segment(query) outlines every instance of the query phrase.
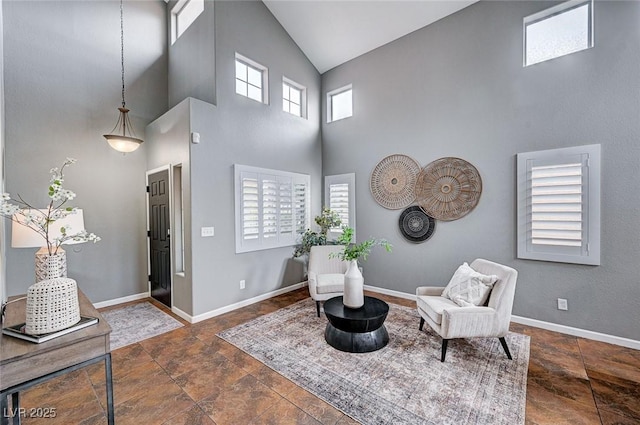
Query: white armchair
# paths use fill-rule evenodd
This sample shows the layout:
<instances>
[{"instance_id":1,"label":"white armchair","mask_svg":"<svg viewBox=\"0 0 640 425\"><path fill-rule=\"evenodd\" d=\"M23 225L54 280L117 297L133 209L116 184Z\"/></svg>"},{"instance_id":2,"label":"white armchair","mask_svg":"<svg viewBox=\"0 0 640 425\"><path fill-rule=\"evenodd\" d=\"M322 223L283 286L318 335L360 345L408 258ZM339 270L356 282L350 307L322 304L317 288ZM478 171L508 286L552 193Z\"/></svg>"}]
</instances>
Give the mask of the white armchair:
<instances>
[{"instance_id":1,"label":"white armchair","mask_svg":"<svg viewBox=\"0 0 640 425\"><path fill-rule=\"evenodd\" d=\"M337 253L343 250L344 246L340 245L327 245L323 246L313 246L309 254L308 275L308 285L311 298L316 302L317 315L320 317L320 301L324 301L330 298L343 295L344 289L344 275L348 267L349 263L338 258L329 258L330 253Z\"/></svg>"},{"instance_id":2,"label":"white armchair","mask_svg":"<svg viewBox=\"0 0 640 425\"><path fill-rule=\"evenodd\" d=\"M487 275L497 275L498 279L493 286L487 302L482 306L461 307L448 298L442 297L443 287L418 287L416 291L417 299L417 310L421 317L419 329L422 330L425 320L432 329L442 337L441 361L444 362L449 339L462 338L482 337L486 338L495 337L499 338L501 344L508 358L512 359L504 337L508 333L518 273L515 269L483 259L476 259L470 265L475 271Z\"/></svg>"}]
</instances>

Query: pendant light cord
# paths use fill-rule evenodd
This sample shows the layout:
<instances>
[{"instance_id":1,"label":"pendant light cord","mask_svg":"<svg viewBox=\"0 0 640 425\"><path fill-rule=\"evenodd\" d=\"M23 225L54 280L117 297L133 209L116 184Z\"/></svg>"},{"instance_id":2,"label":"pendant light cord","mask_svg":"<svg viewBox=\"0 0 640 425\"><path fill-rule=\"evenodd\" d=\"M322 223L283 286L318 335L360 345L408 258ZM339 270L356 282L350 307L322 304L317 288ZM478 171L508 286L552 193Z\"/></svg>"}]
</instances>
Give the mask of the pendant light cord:
<instances>
[{"instance_id":1,"label":"pendant light cord","mask_svg":"<svg viewBox=\"0 0 640 425\"><path fill-rule=\"evenodd\" d=\"M121 42L121 67L122 89L122 107L125 108L125 85L124 62L124 32L123 9L123 0L120 0L120 10Z\"/></svg>"},{"instance_id":2,"label":"pendant light cord","mask_svg":"<svg viewBox=\"0 0 640 425\"><path fill-rule=\"evenodd\" d=\"M128 116L129 111L126 107L125 98L125 80L124 57L124 8L123 6L124 0L120 0L120 25L121 57L122 100L122 106L118 108L120 112L115 126L111 133L104 136L111 147L117 151L124 153L132 152L136 150L143 141L137 137Z\"/></svg>"}]
</instances>

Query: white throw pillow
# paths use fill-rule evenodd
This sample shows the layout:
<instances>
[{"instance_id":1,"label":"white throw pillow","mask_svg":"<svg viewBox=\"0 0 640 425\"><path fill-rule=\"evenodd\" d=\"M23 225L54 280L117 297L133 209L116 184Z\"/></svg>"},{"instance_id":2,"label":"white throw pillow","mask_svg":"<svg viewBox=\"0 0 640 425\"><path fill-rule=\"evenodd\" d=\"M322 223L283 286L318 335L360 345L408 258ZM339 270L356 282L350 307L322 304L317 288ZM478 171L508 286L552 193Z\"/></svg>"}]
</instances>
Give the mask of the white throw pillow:
<instances>
[{"instance_id":1,"label":"white throw pillow","mask_svg":"<svg viewBox=\"0 0 640 425\"><path fill-rule=\"evenodd\" d=\"M479 306L485 303L494 284L498 278L496 275L485 275L478 272L473 269L465 262L456 271L448 284L443 291L442 296L451 300L462 307L467 306Z\"/></svg>"}]
</instances>

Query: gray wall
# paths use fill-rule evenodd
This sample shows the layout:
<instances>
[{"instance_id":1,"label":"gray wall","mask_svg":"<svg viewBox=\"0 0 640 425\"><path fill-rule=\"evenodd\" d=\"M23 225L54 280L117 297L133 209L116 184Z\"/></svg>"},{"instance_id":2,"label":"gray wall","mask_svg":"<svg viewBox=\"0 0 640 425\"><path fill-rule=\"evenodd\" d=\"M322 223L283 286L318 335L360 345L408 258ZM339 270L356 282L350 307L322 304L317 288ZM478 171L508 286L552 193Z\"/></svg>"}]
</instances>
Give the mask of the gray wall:
<instances>
[{"instance_id":1,"label":"gray wall","mask_svg":"<svg viewBox=\"0 0 640 425\"><path fill-rule=\"evenodd\" d=\"M323 119L323 175L356 172L358 237L386 237L395 245L392 255L376 251L364 265L365 283L412 294L419 285L445 286L458 264L480 256L515 267L520 272L513 314L521 316L640 340L640 287L636 270L640 251L640 193L637 189L640 127L640 81L637 74L640 67L640 2L595 2L595 48L526 68L522 67L522 18L547 7L549 2L479 2L455 14L322 75L323 92L353 83L354 117L329 124ZM516 259L515 153L595 143L602 144L602 265L595 267ZM414 245L404 241L398 230L397 222L401 211L388 211L375 203L368 188L371 170L385 156L395 153L409 154L423 166L439 157L458 156L474 164L482 176L484 189L478 206L467 216L454 222L438 222L434 236L426 243ZM569 311L558 311L555 304L558 297L568 299Z\"/></svg>"},{"instance_id":2,"label":"gray wall","mask_svg":"<svg viewBox=\"0 0 640 425\"><path fill-rule=\"evenodd\" d=\"M169 72L170 78L168 87L169 91L169 106L172 107L188 97L194 97L212 104L216 104L215 40L214 9L214 0L204 0L204 11L169 49ZM167 3L167 17L169 23L171 19L171 11L178 1L172 0ZM169 34L168 42L171 43Z\"/></svg>"},{"instance_id":3,"label":"gray wall","mask_svg":"<svg viewBox=\"0 0 640 425\"><path fill-rule=\"evenodd\" d=\"M168 165L172 167L178 165L182 166L182 187L184 214L184 226L186 230L184 237L185 260L184 273L173 273L173 305L188 314L192 314L193 308L193 298L191 268L191 234L189 230L191 226L191 192L189 146L190 124L190 105L191 99L186 99L147 126L145 133L148 141L147 158L147 164L149 171ZM177 235L175 219L171 221L171 225L174 247ZM172 270L176 271L176 252L172 254Z\"/></svg>"},{"instance_id":4,"label":"gray wall","mask_svg":"<svg viewBox=\"0 0 640 425\"><path fill-rule=\"evenodd\" d=\"M5 131L4 112L4 80L3 71L4 67L3 44L3 31L0 31L0 191L4 192L4 184L5 180L4 169L4 135ZM6 282L6 278L5 231L5 223L0 224L0 303L5 301L7 293ZM3 21L3 1L0 0L0 25Z\"/></svg>"},{"instance_id":5,"label":"gray wall","mask_svg":"<svg viewBox=\"0 0 640 425\"><path fill-rule=\"evenodd\" d=\"M79 245L68 248L68 273L95 303L147 291L145 196L146 145L125 156L109 147L102 136L113 128L121 101L120 60L120 11L118 1L4 1L4 58L6 114L6 191L20 195L37 205L44 205L48 199L46 194L50 168L60 165L66 157L75 157L79 162L68 169L64 185L78 193L73 205L83 208L86 228L103 237L100 243ZM146 124L167 110L166 5L159 1L125 1L125 36L126 100L135 129L141 135ZM24 293L34 279L34 249L7 249L7 278L9 294Z\"/></svg>"},{"instance_id":6,"label":"gray wall","mask_svg":"<svg viewBox=\"0 0 640 425\"><path fill-rule=\"evenodd\" d=\"M291 278L286 271L293 248L274 249L235 255L233 168L235 163L309 174L312 176L312 217L320 211L321 181L320 110L320 75L261 2L248 1L243 2L215 2L217 106L194 100L191 104L191 130L201 134L201 144L191 145L191 212L193 240L192 245L193 315L197 315L298 282L302 277ZM235 94L235 51L269 67L270 105L265 105ZM281 87L283 74L308 88L309 108L308 119L302 119L282 112ZM200 238L200 228L204 226L215 226L215 236L211 238ZM246 279L246 289L239 290L240 279ZM180 76L170 75L170 82Z\"/></svg>"}]
</instances>

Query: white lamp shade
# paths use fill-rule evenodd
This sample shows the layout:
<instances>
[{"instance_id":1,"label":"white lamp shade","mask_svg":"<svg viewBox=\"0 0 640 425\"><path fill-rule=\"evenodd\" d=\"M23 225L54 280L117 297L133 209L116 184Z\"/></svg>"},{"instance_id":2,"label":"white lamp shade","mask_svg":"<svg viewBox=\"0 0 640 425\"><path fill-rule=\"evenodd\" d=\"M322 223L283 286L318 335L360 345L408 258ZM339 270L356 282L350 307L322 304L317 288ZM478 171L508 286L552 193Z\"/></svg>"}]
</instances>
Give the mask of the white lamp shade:
<instances>
[{"instance_id":1,"label":"white lamp shade","mask_svg":"<svg viewBox=\"0 0 640 425\"><path fill-rule=\"evenodd\" d=\"M36 232L36 230L29 226L17 223L16 220L24 223L24 216L17 214L13 216L12 227L12 237L11 246L15 248L21 248L42 247L46 246L46 242L42 235ZM85 229L82 209L76 209L76 213L67 215L67 216L52 223L49 228L49 240L53 241L57 238L62 236L60 228L64 226L70 226L70 234L77 234ZM69 239L62 244L73 244L82 243L82 241L76 241ZM47 210L43 208L41 211L46 214Z\"/></svg>"}]
</instances>

